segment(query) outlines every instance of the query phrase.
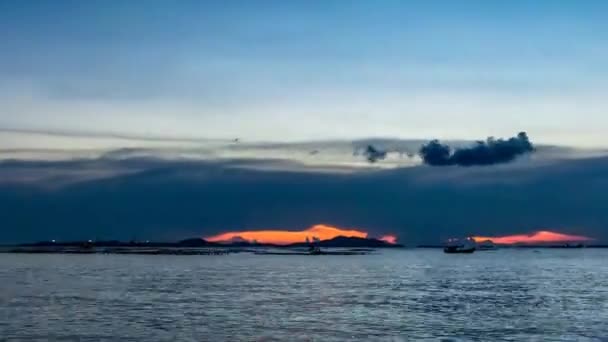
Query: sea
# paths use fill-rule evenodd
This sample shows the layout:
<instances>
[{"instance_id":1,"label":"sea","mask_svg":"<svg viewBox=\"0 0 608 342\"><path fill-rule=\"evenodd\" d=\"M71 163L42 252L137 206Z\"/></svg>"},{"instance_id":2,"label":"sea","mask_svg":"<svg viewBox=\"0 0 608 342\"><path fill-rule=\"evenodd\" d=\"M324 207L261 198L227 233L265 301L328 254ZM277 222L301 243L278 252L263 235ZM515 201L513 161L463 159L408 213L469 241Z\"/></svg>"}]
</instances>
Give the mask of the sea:
<instances>
[{"instance_id":1,"label":"sea","mask_svg":"<svg viewBox=\"0 0 608 342\"><path fill-rule=\"evenodd\" d=\"M608 341L608 249L518 249L514 248L463 255L445 254L439 249L380 250L370 255L351 256L329 255L308 256L296 255L283 256L240 253L220 256L120 255L0 254L0 341Z\"/></svg>"}]
</instances>

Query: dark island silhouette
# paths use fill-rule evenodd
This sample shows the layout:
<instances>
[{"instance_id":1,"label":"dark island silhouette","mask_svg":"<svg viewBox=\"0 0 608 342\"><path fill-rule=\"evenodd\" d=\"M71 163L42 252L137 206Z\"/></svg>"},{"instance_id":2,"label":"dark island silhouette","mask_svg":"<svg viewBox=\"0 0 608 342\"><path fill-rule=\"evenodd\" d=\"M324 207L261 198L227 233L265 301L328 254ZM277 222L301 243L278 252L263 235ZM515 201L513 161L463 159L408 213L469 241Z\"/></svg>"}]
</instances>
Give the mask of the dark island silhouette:
<instances>
[{"instance_id":1,"label":"dark island silhouette","mask_svg":"<svg viewBox=\"0 0 608 342\"><path fill-rule=\"evenodd\" d=\"M213 255L252 251L258 251L264 248L283 249L287 250L313 247L317 249L324 248L359 249L358 252L370 251L379 248L403 248L401 244L393 244L377 239L339 236L331 239L312 242L304 242L281 245L244 241L211 242L200 238L190 238L174 242L132 241L107 240L67 241L42 241L9 246L1 251L15 253L53 253L86 254L100 253L115 254L164 254L187 255Z\"/></svg>"}]
</instances>

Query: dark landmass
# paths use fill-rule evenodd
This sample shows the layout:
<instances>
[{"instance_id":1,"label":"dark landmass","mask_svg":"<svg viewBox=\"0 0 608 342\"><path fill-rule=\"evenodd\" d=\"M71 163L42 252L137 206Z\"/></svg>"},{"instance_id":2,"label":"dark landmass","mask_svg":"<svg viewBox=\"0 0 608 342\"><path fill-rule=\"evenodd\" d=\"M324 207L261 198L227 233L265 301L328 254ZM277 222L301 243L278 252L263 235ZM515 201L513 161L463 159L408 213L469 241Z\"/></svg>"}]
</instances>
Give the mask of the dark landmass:
<instances>
[{"instance_id":1,"label":"dark landmass","mask_svg":"<svg viewBox=\"0 0 608 342\"><path fill-rule=\"evenodd\" d=\"M356 255L366 255L371 253L367 251L353 250L341 250L339 251L319 251L314 253L306 252L300 251L302 252L294 251L255 251L254 254L259 255L351 255L349 256Z\"/></svg>"},{"instance_id":2,"label":"dark landmass","mask_svg":"<svg viewBox=\"0 0 608 342\"><path fill-rule=\"evenodd\" d=\"M127 242L115 240L80 241L43 241L32 243L21 244L17 247L80 247L84 248L95 247L211 247L215 246L220 247L224 245L211 242L198 238L192 238L174 242L161 242L139 241L133 241Z\"/></svg>"},{"instance_id":3,"label":"dark landmass","mask_svg":"<svg viewBox=\"0 0 608 342\"><path fill-rule=\"evenodd\" d=\"M349 248L402 248L404 245L396 244L391 244L381 240L370 238L348 237L339 236L332 239L320 241L314 244L320 247L331 248L338 248L342 247ZM290 247L305 247L309 245L305 243L295 243L287 246Z\"/></svg>"},{"instance_id":4,"label":"dark landmass","mask_svg":"<svg viewBox=\"0 0 608 342\"><path fill-rule=\"evenodd\" d=\"M526 248L537 249L541 248L560 249L566 249L587 248L608 248L608 245L600 244L591 245L577 244L566 244L562 245L548 244L517 244L515 245L496 245L497 248ZM415 248L444 248L444 245L419 245Z\"/></svg>"},{"instance_id":5,"label":"dark landmass","mask_svg":"<svg viewBox=\"0 0 608 342\"><path fill-rule=\"evenodd\" d=\"M115 254L139 254L156 255L160 254L183 255L211 255L257 251L261 248L270 248L285 249L305 247L311 247L310 243L298 243L287 245L279 245L239 241L223 243L212 242L199 238L190 238L176 242L165 242L133 241L127 242L114 240L84 241L69 241L65 242L55 241L43 241L13 246L6 246L0 252L19 253L51 253L84 254L102 253ZM404 246L396 244L390 244L382 240L351 237L337 237L332 239L315 242L314 246L321 248L354 248L350 253L340 252L344 255L364 254L371 249L380 248L398 248ZM322 254L334 254L334 252L323 252Z\"/></svg>"},{"instance_id":6,"label":"dark landmass","mask_svg":"<svg viewBox=\"0 0 608 342\"><path fill-rule=\"evenodd\" d=\"M258 254L283 254L287 253L306 254L296 250L309 247L313 244L304 242L287 245L279 245L238 241L221 243L207 241L200 238L190 238L176 242L126 241L111 240L89 241L69 241L65 242L53 241L48 241L0 247L0 253L51 253L84 254L102 253L117 254L135 254L156 255L160 254L181 255L212 255L245 252L254 252ZM376 249L389 248L405 248L400 244L391 244L381 240L370 238L346 237L340 236L336 238L315 242L314 246L321 248L336 248L349 249L348 255L361 253L366 254ZM498 248L543 249L543 248L562 249L593 248L608 248L608 245L600 244L591 245L579 244L521 244L517 245L497 245ZM438 244L419 245L415 248L441 248L445 246ZM284 252L259 252L265 248L288 250ZM337 254L334 252L329 252L325 254Z\"/></svg>"},{"instance_id":7,"label":"dark landmass","mask_svg":"<svg viewBox=\"0 0 608 342\"><path fill-rule=\"evenodd\" d=\"M176 242L162 242L136 241L124 242L115 240L103 241L74 241L62 242L44 241L28 244L20 244L19 247L49 247L53 246L58 247L133 247L268 247L281 248L304 247L312 245L305 242L286 245L281 245L261 243L253 243L245 241L227 242L212 242L199 238L190 238ZM339 236L332 239L315 242L314 245L327 248L336 247L388 248L404 247L398 244L391 244L381 240L370 238L349 237Z\"/></svg>"}]
</instances>

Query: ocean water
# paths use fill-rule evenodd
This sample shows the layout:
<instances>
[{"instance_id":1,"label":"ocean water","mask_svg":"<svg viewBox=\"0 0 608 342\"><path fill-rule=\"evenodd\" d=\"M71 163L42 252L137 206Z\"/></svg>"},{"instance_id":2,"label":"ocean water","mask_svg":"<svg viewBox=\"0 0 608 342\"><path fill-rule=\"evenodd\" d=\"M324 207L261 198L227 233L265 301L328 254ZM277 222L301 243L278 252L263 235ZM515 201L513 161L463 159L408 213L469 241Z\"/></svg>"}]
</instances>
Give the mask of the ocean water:
<instances>
[{"instance_id":1,"label":"ocean water","mask_svg":"<svg viewBox=\"0 0 608 342\"><path fill-rule=\"evenodd\" d=\"M223 256L55 255L0 254L0 341L98 341L102 340L139 341L408 341L416 340L499 341L608 341L608 250L592 249L549 250L515 249L481 252L470 255L447 255L438 250L387 250L375 255L355 256L266 256L243 254Z\"/></svg>"}]
</instances>

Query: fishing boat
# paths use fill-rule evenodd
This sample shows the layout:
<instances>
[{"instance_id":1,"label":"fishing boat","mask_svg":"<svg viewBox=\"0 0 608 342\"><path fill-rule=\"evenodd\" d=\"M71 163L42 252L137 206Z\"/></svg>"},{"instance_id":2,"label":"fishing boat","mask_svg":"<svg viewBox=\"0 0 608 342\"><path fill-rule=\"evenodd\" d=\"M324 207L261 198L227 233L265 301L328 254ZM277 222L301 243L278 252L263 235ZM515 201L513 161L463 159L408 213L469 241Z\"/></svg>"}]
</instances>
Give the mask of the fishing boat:
<instances>
[{"instance_id":1,"label":"fishing boat","mask_svg":"<svg viewBox=\"0 0 608 342\"><path fill-rule=\"evenodd\" d=\"M446 244L444 248L444 253L453 254L458 254L456 253L465 254L469 254L475 252L477 245L474 239L469 237L465 239L449 239Z\"/></svg>"}]
</instances>

